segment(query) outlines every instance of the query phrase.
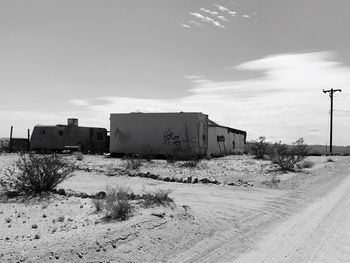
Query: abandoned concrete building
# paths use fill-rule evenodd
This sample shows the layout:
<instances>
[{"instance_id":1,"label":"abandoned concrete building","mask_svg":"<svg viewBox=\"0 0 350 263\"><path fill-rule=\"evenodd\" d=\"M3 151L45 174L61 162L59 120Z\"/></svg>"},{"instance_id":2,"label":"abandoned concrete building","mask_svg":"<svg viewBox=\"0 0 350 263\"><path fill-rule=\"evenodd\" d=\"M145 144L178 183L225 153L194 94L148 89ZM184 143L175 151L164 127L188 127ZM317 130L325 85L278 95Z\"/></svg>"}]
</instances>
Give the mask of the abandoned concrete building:
<instances>
[{"instance_id":1,"label":"abandoned concrete building","mask_svg":"<svg viewBox=\"0 0 350 263\"><path fill-rule=\"evenodd\" d=\"M245 151L246 143L246 132L239 130L219 125L214 122L209 120L207 115L197 112L181 112L179 113L112 113L110 116L110 153L113 155L150 153L157 155L168 155L178 151L184 151L194 156L222 156Z\"/></svg>"},{"instance_id":2,"label":"abandoned concrete building","mask_svg":"<svg viewBox=\"0 0 350 263\"><path fill-rule=\"evenodd\" d=\"M70 118L68 121L67 125L58 125L48 126L38 125L34 127L31 137L31 150L38 152L59 152L72 147L78 147L82 152L89 153L102 153L108 151L109 139L107 135L107 131L105 128L85 127L78 126L78 119Z\"/></svg>"}]
</instances>

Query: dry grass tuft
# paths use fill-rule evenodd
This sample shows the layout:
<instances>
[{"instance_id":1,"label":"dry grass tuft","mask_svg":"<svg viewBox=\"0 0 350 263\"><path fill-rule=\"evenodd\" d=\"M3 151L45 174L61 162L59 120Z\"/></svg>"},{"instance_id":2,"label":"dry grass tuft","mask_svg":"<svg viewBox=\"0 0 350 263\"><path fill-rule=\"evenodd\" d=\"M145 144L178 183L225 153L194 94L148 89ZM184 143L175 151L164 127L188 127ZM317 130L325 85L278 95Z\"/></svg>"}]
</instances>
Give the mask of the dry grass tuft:
<instances>
[{"instance_id":1,"label":"dry grass tuft","mask_svg":"<svg viewBox=\"0 0 350 263\"><path fill-rule=\"evenodd\" d=\"M169 197L169 195L171 192L171 190L167 190L159 189L152 193L145 193L142 197L143 200L144 198L144 205L145 207L149 207L154 205L158 205L158 206L162 205L163 206L167 206L174 202L174 200L173 199Z\"/></svg>"}]
</instances>

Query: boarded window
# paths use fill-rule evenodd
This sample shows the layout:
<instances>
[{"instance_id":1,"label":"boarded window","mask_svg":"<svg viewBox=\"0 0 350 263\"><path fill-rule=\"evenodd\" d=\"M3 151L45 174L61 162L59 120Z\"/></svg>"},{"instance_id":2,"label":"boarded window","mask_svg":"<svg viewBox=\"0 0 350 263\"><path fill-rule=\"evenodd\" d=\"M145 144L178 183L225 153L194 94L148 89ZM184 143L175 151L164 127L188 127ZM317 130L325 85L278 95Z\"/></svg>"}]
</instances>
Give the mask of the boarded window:
<instances>
[{"instance_id":1,"label":"boarded window","mask_svg":"<svg viewBox=\"0 0 350 263\"><path fill-rule=\"evenodd\" d=\"M59 130L58 134L59 136L63 136L63 130Z\"/></svg>"},{"instance_id":2,"label":"boarded window","mask_svg":"<svg viewBox=\"0 0 350 263\"><path fill-rule=\"evenodd\" d=\"M224 142L225 140L225 138L222 134L221 136L217 136L217 141L219 141L220 143L220 141Z\"/></svg>"}]
</instances>

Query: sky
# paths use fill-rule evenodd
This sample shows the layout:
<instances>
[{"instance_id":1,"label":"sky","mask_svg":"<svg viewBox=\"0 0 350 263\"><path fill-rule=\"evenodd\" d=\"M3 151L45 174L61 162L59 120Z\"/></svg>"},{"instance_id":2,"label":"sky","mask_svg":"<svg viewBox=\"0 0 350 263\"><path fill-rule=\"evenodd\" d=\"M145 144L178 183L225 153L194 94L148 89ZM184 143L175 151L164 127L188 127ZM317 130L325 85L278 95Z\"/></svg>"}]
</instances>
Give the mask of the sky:
<instances>
[{"instance_id":1,"label":"sky","mask_svg":"<svg viewBox=\"0 0 350 263\"><path fill-rule=\"evenodd\" d=\"M265 135L268 140L290 143L301 137L309 144L329 144L329 125L330 97L321 90L334 88L343 90L334 94L334 122L333 145L350 145L350 15L350 0L220 0L216 1L202 0L43 0L0 0L0 137L9 137L10 126L14 126L14 136L23 137L37 124L65 124L68 117L79 117L79 125L109 128L109 113L132 112L202 112L220 124L247 131L249 141Z\"/></svg>"}]
</instances>

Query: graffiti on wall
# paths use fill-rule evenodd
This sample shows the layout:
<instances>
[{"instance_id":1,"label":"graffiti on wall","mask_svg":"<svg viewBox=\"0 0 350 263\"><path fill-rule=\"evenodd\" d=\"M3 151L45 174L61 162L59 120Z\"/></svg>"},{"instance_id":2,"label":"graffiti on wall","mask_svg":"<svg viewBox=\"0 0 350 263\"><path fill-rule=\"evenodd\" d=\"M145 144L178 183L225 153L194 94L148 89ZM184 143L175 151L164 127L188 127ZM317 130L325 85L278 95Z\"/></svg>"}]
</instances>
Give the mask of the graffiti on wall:
<instances>
[{"instance_id":1,"label":"graffiti on wall","mask_svg":"<svg viewBox=\"0 0 350 263\"><path fill-rule=\"evenodd\" d=\"M174 133L171 129L167 129L169 130L164 131L163 136L163 141L164 145L172 145L176 147L180 147L181 145L180 135L174 134Z\"/></svg>"},{"instance_id":2,"label":"graffiti on wall","mask_svg":"<svg viewBox=\"0 0 350 263\"><path fill-rule=\"evenodd\" d=\"M122 131L118 128L117 128L114 133L116 141L121 144L125 144L129 141L130 137L128 133Z\"/></svg>"}]
</instances>

